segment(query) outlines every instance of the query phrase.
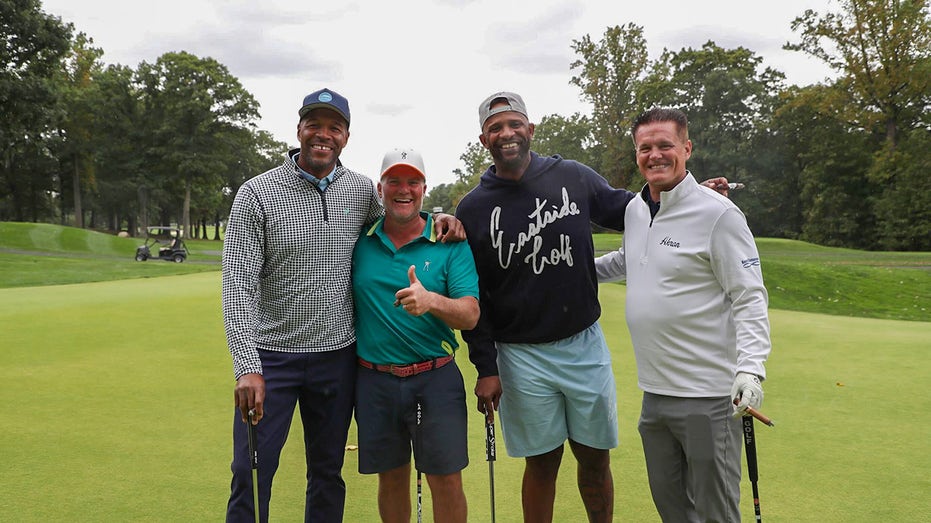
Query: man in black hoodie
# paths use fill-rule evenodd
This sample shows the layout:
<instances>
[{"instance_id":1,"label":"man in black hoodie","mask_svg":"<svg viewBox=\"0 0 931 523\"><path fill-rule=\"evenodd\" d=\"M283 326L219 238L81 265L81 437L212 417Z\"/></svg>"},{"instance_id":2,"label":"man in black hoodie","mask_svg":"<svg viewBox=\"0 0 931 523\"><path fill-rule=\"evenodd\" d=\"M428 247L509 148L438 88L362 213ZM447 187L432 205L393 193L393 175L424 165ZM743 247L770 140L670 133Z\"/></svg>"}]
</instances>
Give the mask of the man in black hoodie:
<instances>
[{"instance_id":1,"label":"man in black hoodie","mask_svg":"<svg viewBox=\"0 0 931 523\"><path fill-rule=\"evenodd\" d=\"M614 497L609 451L618 445L616 391L609 351L597 319L601 316L590 223L617 230L623 230L624 210L634 193L611 188L603 177L587 166L558 156L542 157L530 150L534 129L520 95L501 91L486 98L479 107L480 140L495 162L483 175L479 184L462 199L455 214L463 223L479 275L481 317L475 329L462 332L479 375L475 389L478 410L490 418L500 405L502 426L508 455L526 458L522 494L524 521L552 521L556 479L566 440L578 462L578 486L590 522L612 521ZM710 180L705 184L727 183L722 178Z\"/></svg>"},{"instance_id":2,"label":"man in black hoodie","mask_svg":"<svg viewBox=\"0 0 931 523\"><path fill-rule=\"evenodd\" d=\"M598 322L600 314L590 222L622 231L624 211L633 194L611 188L603 177L587 166L558 156L543 158L530 150L534 129L520 95L504 92L491 95L480 105L481 142L491 154L495 164L483 174L480 184L463 198L456 211L464 226L479 272L481 315L478 327L462 333L479 376L475 391L479 410L491 417L500 404L502 425L508 455L526 458L522 495L525 521L552 521L555 483L566 439L579 464L579 487L590 521L611 521L613 513L613 484L608 451L618 445L615 387L609 352Z\"/></svg>"}]
</instances>

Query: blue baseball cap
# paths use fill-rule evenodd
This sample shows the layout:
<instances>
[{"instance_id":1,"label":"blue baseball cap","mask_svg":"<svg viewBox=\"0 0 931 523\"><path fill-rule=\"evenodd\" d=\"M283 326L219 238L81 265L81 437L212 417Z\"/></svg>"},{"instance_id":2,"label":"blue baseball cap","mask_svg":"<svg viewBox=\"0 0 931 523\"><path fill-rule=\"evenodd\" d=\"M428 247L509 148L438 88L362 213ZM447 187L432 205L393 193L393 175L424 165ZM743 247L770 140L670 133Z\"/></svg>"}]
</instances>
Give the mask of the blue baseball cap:
<instances>
[{"instance_id":1,"label":"blue baseball cap","mask_svg":"<svg viewBox=\"0 0 931 523\"><path fill-rule=\"evenodd\" d=\"M332 90L324 88L305 96L302 107L299 110L299 116L302 118L313 109L324 108L334 110L342 116L346 121L348 126L350 119L350 111L348 101L346 98Z\"/></svg>"}]
</instances>

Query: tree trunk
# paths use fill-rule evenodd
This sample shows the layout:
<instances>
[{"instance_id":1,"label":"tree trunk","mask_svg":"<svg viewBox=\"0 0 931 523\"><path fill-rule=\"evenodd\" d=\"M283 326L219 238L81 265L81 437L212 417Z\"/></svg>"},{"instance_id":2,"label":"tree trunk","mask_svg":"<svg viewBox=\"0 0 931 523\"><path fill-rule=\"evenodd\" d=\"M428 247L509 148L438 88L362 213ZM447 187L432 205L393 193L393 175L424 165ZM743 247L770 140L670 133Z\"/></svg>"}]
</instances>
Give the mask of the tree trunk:
<instances>
[{"instance_id":1,"label":"tree trunk","mask_svg":"<svg viewBox=\"0 0 931 523\"><path fill-rule=\"evenodd\" d=\"M182 234L184 239L191 239L191 234L190 207L192 187L192 176L186 176L185 193L182 214Z\"/></svg>"},{"instance_id":2,"label":"tree trunk","mask_svg":"<svg viewBox=\"0 0 931 523\"><path fill-rule=\"evenodd\" d=\"M64 201L65 197L65 190L66 182L60 172L58 178L58 190L59 194L58 199L60 210L59 225L63 226L67 226L67 219L65 205Z\"/></svg>"},{"instance_id":3,"label":"tree trunk","mask_svg":"<svg viewBox=\"0 0 931 523\"><path fill-rule=\"evenodd\" d=\"M220 240L220 221L219 214L216 214L215 217L214 221L215 229L214 240Z\"/></svg>"},{"instance_id":4,"label":"tree trunk","mask_svg":"<svg viewBox=\"0 0 931 523\"><path fill-rule=\"evenodd\" d=\"M80 228L84 228L84 224L81 193L80 175L77 158L75 158L75 162L73 176L73 188L74 210L74 226Z\"/></svg>"},{"instance_id":5,"label":"tree trunk","mask_svg":"<svg viewBox=\"0 0 931 523\"><path fill-rule=\"evenodd\" d=\"M140 185L137 191L138 195L140 213L139 211L140 219L140 224L142 228L140 232L144 237L147 232L149 224L147 196L148 197L147 189L144 185ZM135 230L133 234L135 237Z\"/></svg>"}]
</instances>

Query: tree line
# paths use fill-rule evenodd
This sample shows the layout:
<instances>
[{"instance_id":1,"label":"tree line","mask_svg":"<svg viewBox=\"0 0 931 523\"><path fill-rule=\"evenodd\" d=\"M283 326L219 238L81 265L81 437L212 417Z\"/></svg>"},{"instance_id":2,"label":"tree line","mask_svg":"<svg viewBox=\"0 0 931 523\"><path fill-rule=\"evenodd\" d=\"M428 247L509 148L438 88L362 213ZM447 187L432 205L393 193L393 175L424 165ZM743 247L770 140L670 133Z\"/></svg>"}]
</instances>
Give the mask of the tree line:
<instances>
[{"instance_id":1,"label":"tree line","mask_svg":"<svg viewBox=\"0 0 931 523\"><path fill-rule=\"evenodd\" d=\"M931 250L931 62L931 26L927 1L841 0L837 12L819 13L808 9L791 22L799 41L783 46L821 60L836 78L811 86L786 85L784 73L762 65L762 59L747 48L725 49L708 40L702 47L663 52L656 60L649 60L642 27L632 24L610 27L598 39L586 35L571 44L576 56L570 81L593 108L591 115L547 115L537 123L533 149L542 154L557 154L589 164L614 186L637 190L645 184L636 166L629 127L636 115L653 106L677 107L687 112L694 149L688 166L699 180L721 175L746 184L747 189L732 194L756 235L800 239L823 245L879 250ZM460 158L466 168L455 171L456 182L433 188L424 206L451 208L474 186L491 159L479 143L470 143Z\"/></svg>"},{"instance_id":2,"label":"tree line","mask_svg":"<svg viewBox=\"0 0 931 523\"><path fill-rule=\"evenodd\" d=\"M601 36L584 35L570 44L575 56L569 81L592 108L589 115L547 115L537 122L533 149L542 154L558 154L591 165L613 185L638 190L644 183L636 167L629 127L636 115L652 106L678 107L688 113L694 151L688 167L700 179L723 175L748 187L731 196L745 212L755 235L800 239L824 245L887 250L931 250L931 111L931 18L924 0L839 0L835 12L804 11L791 24L799 39L784 46L819 59L834 77L808 86L788 85L782 72L762 65L762 58L744 47L726 49L709 40L699 49L668 50L650 60L642 27L632 24L609 26ZM135 233L147 225L180 223L188 236L206 235L207 226L225 220L233 195L244 180L279 163L287 146L256 127L259 105L222 63L183 52L166 52L153 63L142 62L135 68L102 64L103 52L84 34L42 11L39 0L11 0L0 4L0 115L0 220L43 221ZM450 209L475 185L491 159L479 143L467 143L453 182L432 188L423 206Z\"/></svg>"},{"instance_id":3,"label":"tree line","mask_svg":"<svg viewBox=\"0 0 931 523\"><path fill-rule=\"evenodd\" d=\"M206 237L207 224L216 225L225 217L237 188L244 180L277 164L287 146L256 126L259 104L222 63L185 52L166 52L153 63L143 62L135 68L102 64L103 50L93 46L93 40L54 16L44 13L38 0L8 0L0 4L0 115L0 188L0 220L57 222L84 227L136 233L149 225L180 224L188 237Z\"/></svg>"}]
</instances>

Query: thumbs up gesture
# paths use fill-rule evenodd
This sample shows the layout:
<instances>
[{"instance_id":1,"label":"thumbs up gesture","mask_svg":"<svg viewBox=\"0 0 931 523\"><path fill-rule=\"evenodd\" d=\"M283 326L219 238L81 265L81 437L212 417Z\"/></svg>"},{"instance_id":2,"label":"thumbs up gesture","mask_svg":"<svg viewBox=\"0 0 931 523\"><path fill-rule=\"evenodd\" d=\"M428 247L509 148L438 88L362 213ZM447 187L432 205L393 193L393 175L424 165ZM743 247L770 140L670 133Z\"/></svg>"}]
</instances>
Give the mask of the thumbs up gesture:
<instances>
[{"instance_id":1,"label":"thumbs up gesture","mask_svg":"<svg viewBox=\"0 0 931 523\"><path fill-rule=\"evenodd\" d=\"M408 270L408 277L410 286L399 290L395 295L395 306L403 306L404 310L411 315L418 316L425 314L431 310L433 293L425 289L417 277L415 266L411 265Z\"/></svg>"}]
</instances>

